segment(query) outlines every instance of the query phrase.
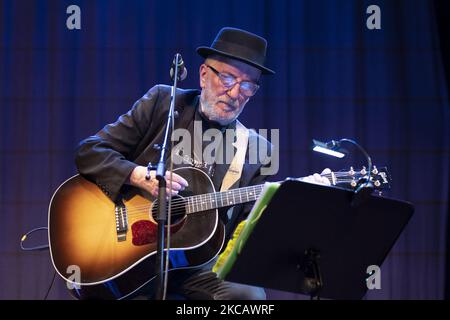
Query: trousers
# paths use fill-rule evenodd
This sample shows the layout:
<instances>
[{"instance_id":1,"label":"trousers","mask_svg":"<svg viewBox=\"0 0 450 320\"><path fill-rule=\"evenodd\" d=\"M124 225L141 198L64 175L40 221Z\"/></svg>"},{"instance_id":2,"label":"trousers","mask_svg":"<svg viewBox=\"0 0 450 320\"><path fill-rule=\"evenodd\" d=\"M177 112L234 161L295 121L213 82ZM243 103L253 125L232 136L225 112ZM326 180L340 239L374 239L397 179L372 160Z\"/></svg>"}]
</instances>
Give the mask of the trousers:
<instances>
[{"instance_id":1,"label":"trousers","mask_svg":"<svg viewBox=\"0 0 450 320\"><path fill-rule=\"evenodd\" d=\"M254 286L225 281L217 277L217 274L211 271L214 261L201 268L184 270L174 270L169 272L169 277L168 282L166 299L169 300L266 300L266 294L263 288ZM132 298L138 300L155 298L156 290L153 286L149 286Z\"/></svg>"}]
</instances>

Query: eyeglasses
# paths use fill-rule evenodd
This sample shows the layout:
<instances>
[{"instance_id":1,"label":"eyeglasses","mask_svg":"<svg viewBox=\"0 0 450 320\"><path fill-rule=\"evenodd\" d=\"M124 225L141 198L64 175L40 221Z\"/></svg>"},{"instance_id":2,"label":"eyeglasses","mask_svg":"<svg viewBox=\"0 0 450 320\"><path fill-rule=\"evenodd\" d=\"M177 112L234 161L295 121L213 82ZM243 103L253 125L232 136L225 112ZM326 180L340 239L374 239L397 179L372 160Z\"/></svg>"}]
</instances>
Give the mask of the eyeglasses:
<instances>
[{"instance_id":1,"label":"eyeglasses","mask_svg":"<svg viewBox=\"0 0 450 320\"><path fill-rule=\"evenodd\" d=\"M234 76L227 74L218 72L217 70L212 67L208 65L205 65L209 68L216 74L224 87L228 90L232 89L237 83L239 84L240 91L244 96L249 97L254 96L258 89L259 89L259 85L253 82L249 81L240 81L239 83Z\"/></svg>"}]
</instances>

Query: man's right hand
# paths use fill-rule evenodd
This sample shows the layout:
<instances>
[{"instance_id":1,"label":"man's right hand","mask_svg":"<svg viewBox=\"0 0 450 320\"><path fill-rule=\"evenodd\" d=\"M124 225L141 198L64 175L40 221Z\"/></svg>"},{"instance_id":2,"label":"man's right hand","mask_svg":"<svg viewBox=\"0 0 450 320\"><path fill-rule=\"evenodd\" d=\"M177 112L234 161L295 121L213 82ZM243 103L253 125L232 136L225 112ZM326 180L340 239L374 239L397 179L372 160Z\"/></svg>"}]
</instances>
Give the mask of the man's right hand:
<instances>
[{"instance_id":1,"label":"man's right hand","mask_svg":"<svg viewBox=\"0 0 450 320\"><path fill-rule=\"evenodd\" d=\"M159 183L155 176L157 175L155 170L150 171L150 179L146 181L145 177L147 174L147 168L143 166L137 166L132 172L129 179L129 184L136 187L140 188L148 192L155 197L159 196L158 195L158 187ZM178 194L178 192L184 190L188 186L188 182L178 174L172 172L172 191L171 195L173 196ZM169 195L170 181L170 173L168 170L166 173L166 189L167 195Z\"/></svg>"}]
</instances>

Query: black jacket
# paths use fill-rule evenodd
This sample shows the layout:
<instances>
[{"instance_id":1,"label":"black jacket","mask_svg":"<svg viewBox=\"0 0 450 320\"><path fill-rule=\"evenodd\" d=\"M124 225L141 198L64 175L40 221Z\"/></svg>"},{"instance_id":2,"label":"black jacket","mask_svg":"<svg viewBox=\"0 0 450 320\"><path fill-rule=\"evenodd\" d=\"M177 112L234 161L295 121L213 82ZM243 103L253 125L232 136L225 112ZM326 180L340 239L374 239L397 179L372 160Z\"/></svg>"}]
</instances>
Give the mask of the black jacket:
<instances>
[{"instance_id":1,"label":"black jacket","mask_svg":"<svg viewBox=\"0 0 450 320\"><path fill-rule=\"evenodd\" d=\"M115 201L132 171L138 165L147 166L148 162L157 163L159 152L155 152L154 145L162 143L164 135L164 128L169 107L171 87L163 85L157 85L152 88L140 99L135 103L130 111L122 116L114 123L107 125L95 135L87 138L79 144L76 154L76 164L80 174L98 185L108 197ZM175 128L185 128L192 119L199 101L200 90L185 90L179 89L177 93L175 110L178 115L175 119ZM263 183L269 177L260 175L261 164L249 164L247 151L247 160L244 166L241 178L232 188L241 187ZM250 129L250 135L257 138L259 143L266 143L271 151L271 146L269 142L254 131ZM252 204L236 208L233 216L239 213L250 211Z\"/></svg>"}]
</instances>

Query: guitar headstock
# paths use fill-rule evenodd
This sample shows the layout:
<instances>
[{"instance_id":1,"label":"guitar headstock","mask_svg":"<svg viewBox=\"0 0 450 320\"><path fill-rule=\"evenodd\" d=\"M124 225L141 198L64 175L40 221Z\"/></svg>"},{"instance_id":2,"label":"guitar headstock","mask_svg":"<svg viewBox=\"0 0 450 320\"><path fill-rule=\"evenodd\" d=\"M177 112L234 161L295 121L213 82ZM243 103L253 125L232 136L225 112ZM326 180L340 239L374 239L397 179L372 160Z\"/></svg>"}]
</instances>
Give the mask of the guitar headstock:
<instances>
[{"instance_id":1,"label":"guitar headstock","mask_svg":"<svg viewBox=\"0 0 450 320\"><path fill-rule=\"evenodd\" d=\"M367 175L367 171L366 167L362 167L362 169L356 170L352 167L348 170L344 170L333 172L327 176L330 180L332 185L338 185L343 187L347 186L352 189L356 187L359 180ZM386 166L384 167L378 168L374 165L370 174L370 179L373 183L375 190L380 191L390 189L391 178Z\"/></svg>"}]
</instances>

